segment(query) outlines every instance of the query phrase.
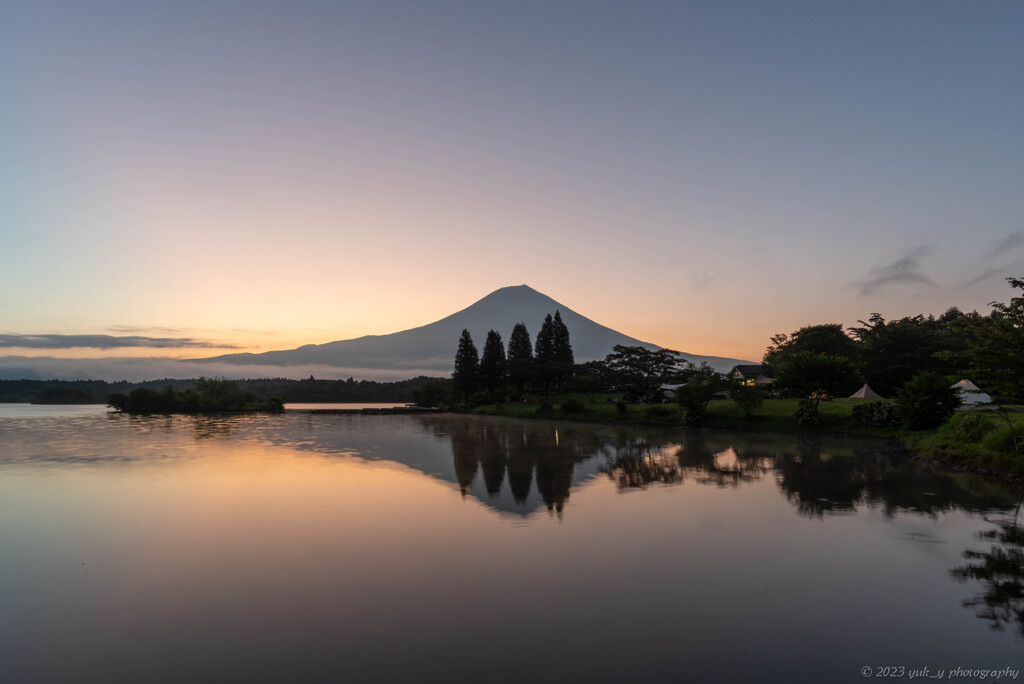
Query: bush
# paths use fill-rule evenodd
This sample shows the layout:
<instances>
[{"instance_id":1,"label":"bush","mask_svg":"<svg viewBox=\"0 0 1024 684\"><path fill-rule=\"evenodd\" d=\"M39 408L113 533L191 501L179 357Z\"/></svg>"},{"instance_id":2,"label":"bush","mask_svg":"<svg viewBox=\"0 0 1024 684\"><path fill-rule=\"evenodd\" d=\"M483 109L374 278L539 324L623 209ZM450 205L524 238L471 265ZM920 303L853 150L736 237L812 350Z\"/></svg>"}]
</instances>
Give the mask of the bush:
<instances>
[{"instance_id":1,"label":"bush","mask_svg":"<svg viewBox=\"0 0 1024 684\"><path fill-rule=\"evenodd\" d=\"M585 405L578 400L570 399L562 404L561 408L563 412L573 414L580 413L585 410Z\"/></svg>"},{"instance_id":2,"label":"bush","mask_svg":"<svg viewBox=\"0 0 1024 684\"><path fill-rule=\"evenodd\" d=\"M754 386L741 384L736 384L729 390L730 397L733 401L742 411L747 419L751 418L756 410L763 404L764 398L764 392L759 388Z\"/></svg>"},{"instance_id":3,"label":"bush","mask_svg":"<svg viewBox=\"0 0 1024 684\"><path fill-rule=\"evenodd\" d=\"M871 428L882 427L899 427L903 422L903 417L896 404L886 401L875 401L854 405L852 412L853 418L859 426Z\"/></svg>"},{"instance_id":4,"label":"bush","mask_svg":"<svg viewBox=\"0 0 1024 684\"><path fill-rule=\"evenodd\" d=\"M994 430L997 426L991 421L989 417L981 413L971 411L961 413L958 417L954 418L950 425L955 440L964 443L978 444L982 442L986 435Z\"/></svg>"},{"instance_id":5,"label":"bush","mask_svg":"<svg viewBox=\"0 0 1024 684\"><path fill-rule=\"evenodd\" d=\"M1015 442L1013 432L1008 424L999 426L991 426L992 429L986 433L982 439L982 446L987 449L1000 453L1011 454L1015 452Z\"/></svg>"},{"instance_id":6,"label":"bush","mask_svg":"<svg viewBox=\"0 0 1024 684\"><path fill-rule=\"evenodd\" d=\"M534 413L534 415L542 417L550 416L555 413L555 409L554 405L547 401L542 401L537 407Z\"/></svg>"},{"instance_id":7,"label":"bush","mask_svg":"<svg viewBox=\"0 0 1024 684\"><path fill-rule=\"evenodd\" d=\"M618 415L623 416L627 413L628 407L625 401L620 400L615 402L615 407Z\"/></svg>"},{"instance_id":8,"label":"bush","mask_svg":"<svg viewBox=\"0 0 1024 684\"><path fill-rule=\"evenodd\" d=\"M935 428L941 425L952 416L955 410L962 403L957 389L952 388L948 380L934 372L925 371L917 374L900 389L895 399L905 425L912 430L919 430Z\"/></svg>"},{"instance_id":9,"label":"bush","mask_svg":"<svg viewBox=\"0 0 1024 684\"><path fill-rule=\"evenodd\" d=\"M820 424L822 417L817 405L819 400L811 398L804 398L799 401L798 407L793 416L797 419L799 426L816 426Z\"/></svg>"}]
</instances>

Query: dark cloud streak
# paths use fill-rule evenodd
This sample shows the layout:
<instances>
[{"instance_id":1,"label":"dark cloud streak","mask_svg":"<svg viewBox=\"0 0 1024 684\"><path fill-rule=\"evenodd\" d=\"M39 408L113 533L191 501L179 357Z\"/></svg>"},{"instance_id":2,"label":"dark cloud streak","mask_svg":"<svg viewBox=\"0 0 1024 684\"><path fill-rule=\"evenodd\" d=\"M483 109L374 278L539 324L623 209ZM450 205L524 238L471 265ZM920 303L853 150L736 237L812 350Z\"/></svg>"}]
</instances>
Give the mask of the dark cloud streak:
<instances>
[{"instance_id":1,"label":"dark cloud streak","mask_svg":"<svg viewBox=\"0 0 1024 684\"><path fill-rule=\"evenodd\" d=\"M920 259L934 250L933 246L920 246L893 260L871 270L868 279L854 283L862 295L867 296L873 294L880 289L886 286L910 283L916 283L936 287L935 283L920 271Z\"/></svg>"},{"instance_id":2,"label":"dark cloud streak","mask_svg":"<svg viewBox=\"0 0 1024 684\"><path fill-rule=\"evenodd\" d=\"M34 335L22 334L0 334L0 347L7 348L57 349L82 348L106 349L123 348L219 348L238 349L237 345L225 344L191 338L180 338L133 336L42 334Z\"/></svg>"}]
</instances>

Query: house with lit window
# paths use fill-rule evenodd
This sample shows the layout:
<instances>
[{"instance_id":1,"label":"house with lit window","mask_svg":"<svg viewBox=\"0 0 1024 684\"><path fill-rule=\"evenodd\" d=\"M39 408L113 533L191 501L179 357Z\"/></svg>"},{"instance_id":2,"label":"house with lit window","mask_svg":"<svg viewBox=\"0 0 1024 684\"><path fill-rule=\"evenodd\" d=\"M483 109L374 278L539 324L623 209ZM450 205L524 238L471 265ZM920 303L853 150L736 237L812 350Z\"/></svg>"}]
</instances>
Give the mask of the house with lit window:
<instances>
[{"instance_id":1,"label":"house with lit window","mask_svg":"<svg viewBox=\"0 0 1024 684\"><path fill-rule=\"evenodd\" d=\"M737 365L732 368L728 375L729 378L740 382L745 385L758 387L766 389L770 387L774 384L774 372L770 366L760 365Z\"/></svg>"}]
</instances>

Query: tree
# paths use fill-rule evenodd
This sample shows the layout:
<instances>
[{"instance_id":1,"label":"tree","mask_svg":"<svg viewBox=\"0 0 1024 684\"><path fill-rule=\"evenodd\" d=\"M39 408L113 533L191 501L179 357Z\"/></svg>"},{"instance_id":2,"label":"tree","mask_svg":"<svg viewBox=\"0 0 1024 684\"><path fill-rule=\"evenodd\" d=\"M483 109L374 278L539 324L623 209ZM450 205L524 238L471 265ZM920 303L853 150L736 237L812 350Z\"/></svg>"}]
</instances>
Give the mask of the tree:
<instances>
[{"instance_id":1,"label":"tree","mask_svg":"<svg viewBox=\"0 0 1024 684\"><path fill-rule=\"evenodd\" d=\"M950 323L962 315L956 308L949 310L939 319L929 316L918 315L887 322L879 313L872 313L868 321L858 321L862 326L847 329L849 333L857 342L863 373L873 388L884 395L891 396L918 372L929 370L941 373L952 372L952 366L942 358L942 352L953 351L963 346L960 338L950 332Z\"/></svg>"},{"instance_id":2,"label":"tree","mask_svg":"<svg viewBox=\"0 0 1024 684\"><path fill-rule=\"evenodd\" d=\"M509 340L507 359L509 379L516 388L517 395L521 395L527 382L532 378L534 361L533 356L533 349L530 336L524 323L520 322L515 325Z\"/></svg>"},{"instance_id":3,"label":"tree","mask_svg":"<svg viewBox=\"0 0 1024 684\"><path fill-rule=\"evenodd\" d=\"M468 330L464 329L461 334L455 359L454 368L452 379L457 392L462 393L465 403L469 404L470 396L478 387L479 364L478 353Z\"/></svg>"},{"instance_id":4,"label":"tree","mask_svg":"<svg viewBox=\"0 0 1024 684\"><path fill-rule=\"evenodd\" d=\"M961 352L954 352L948 355L977 384L997 401L1019 400L1024 398L1024 297L1013 297L1008 304L991 302L992 311L987 318L976 313L963 316L952 322L953 330L964 337L967 347ZM1024 290L1024 278L1006 278L1013 288Z\"/></svg>"},{"instance_id":5,"label":"tree","mask_svg":"<svg viewBox=\"0 0 1024 684\"><path fill-rule=\"evenodd\" d=\"M729 387L727 379L704 361L698 368L692 370L688 381L676 389L676 400L684 410L683 423L692 426L699 425L703 420L708 403L715 395Z\"/></svg>"},{"instance_id":6,"label":"tree","mask_svg":"<svg viewBox=\"0 0 1024 684\"><path fill-rule=\"evenodd\" d=\"M662 383L679 377L684 374L687 363L677 351L666 349L652 350L639 346L614 345L612 354L606 356L605 363L619 389L625 389L645 393L656 388Z\"/></svg>"},{"instance_id":7,"label":"tree","mask_svg":"<svg viewBox=\"0 0 1024 684\"><path fill-rule=\"evenodd\" d=\"M487 389L489 394L493 398L498 388L503 384L507 374L507 364L504 345L500 335L496 330L490 330L486 339L479 367L480 382Z\"/></svg>"},{"instance_id":8,"label":"tree","mask_svg":"<svg viewBox=\"0 0 1024 684\"><path fill-rule=\"evenodd\" d=\"M764 393L760 388L735 381L730 384L729 391L729 395L732 400L743 412L746 418L750 419L758 408L760 408L764 401Z\"/></svg>"},{"instance_id":9,"label":"tree","mask_svg":"<svg viewBox=\"0 0 1024 684\"><path fill-rule=\"evenodd\" d=\"M557 375L555 353L555 334L553 318L551 314L547 314L536 339L535 348L535 361L534 368L546 394L550 387L551 381L555 379Z\"/></svg>"},{"instance_id":10,"label":"tree","mask_svg":"<svg viewBox=\"0 0 1024 684\"><path fill-rule=\"evenodd\" d=\"M821 421L818 407L821 400L829 400L836 396L845 396L853 392L863 379L854 362L847 358L806 351L800 351L786 356L778 367L776 377L776 386L801 398L800 404L795 414L801 424L815 424Z\"/></svg>"},{"instance_id":11,"label":"tree","mask_svg":"<svg viewBox=\"0 0 1024 684\"><path fill-rule=\"evenodd\" d=\"M922 371L905 384L896 396L894 401L900 412L907 427L913 430L929 429L938 427L951 417L956 409L962 403L958 389L951 386L947 378L930 371Z\"/></svg>"},{"instance_id":12,"label":"tree","mask_svg":"<svg viewBox=\"0 0 1024 684\"><path fill-rule=\"evenodd\" d=\"M855 359L857 355L857 347L853 339L845 334L841 324L820 324L801 328L789 335L779 334L771 338L772 344L768 347L762 360L763 364L778 369L790 355L800 352L807 352L850 359Z\"/></svg>"},{"instance_id":13,"label":"tree","mask_svg":"<svg viewBox=\"0 0 1024 684\"><path fill-rule=\"evenodd\" d=\"M560 312L556 310L552 324L552 354L554 362L565 367L572 367L575 362L569 332L561 317Z\"/></svg>"}]
</instances>

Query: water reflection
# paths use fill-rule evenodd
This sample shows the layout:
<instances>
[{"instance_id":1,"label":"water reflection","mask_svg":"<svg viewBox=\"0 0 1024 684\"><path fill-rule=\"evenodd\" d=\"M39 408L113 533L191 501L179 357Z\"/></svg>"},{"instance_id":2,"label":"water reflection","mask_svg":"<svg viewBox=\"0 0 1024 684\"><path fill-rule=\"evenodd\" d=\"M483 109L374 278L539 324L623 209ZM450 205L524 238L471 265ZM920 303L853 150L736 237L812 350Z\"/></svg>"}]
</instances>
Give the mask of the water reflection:
<instances>
[{"instance_id":1,"label":"water reflection","mask_svg":"<svg viewBox=\"0 0 1024 684\"><path fill-rule=\"evenodd\" d=\"M973 608L978 617L988 621L992 629L999 631L1014 625L1019 633L1024 637L1024 530L1019 521L1020 507L1019 503L1012 516L999 519L987 519L997 527L977 534L979 539L992 543L987 551L966 550L963 555L970 563L952 570L953 577L962 582L974 580L981 584L981 593L964 601L964 607Z\"/></svg>"},{"instance_id":2,"label":"water reflection","mask_svg":"<svg viewBox=\"0 0 1024 684\"><path fill-rule=\"evenodd\" d=\"M931 469L878 442L817 437L665 431L450 415L413 416L307 415L211 417L42 416L27 420L0 417L0 661L0 681L71 681L78 671L100 672L126 654L137 653L136 681L153 681L147 663L174 663L168 681L199 680L189 664L218 659L226 681L239 680L238 662L283 682L298 662L324 680L371 681L470 681L502 662L494 679L522 681L539 667L559 681L860 681L860 667L900 657L909 663L975 666L1017 656L1024 631L1024 537L1014 512L1020 492L992 479ZM610 633L624 653L643 653L641 660L599 657ZM4 667L34 675L52 665L63 676L6 678ZM508 659L509 647L530 657ZM452 642L463 656L452 663ZM47 657L57 650L72 660Z\"/></svg>"}]
</instances>

